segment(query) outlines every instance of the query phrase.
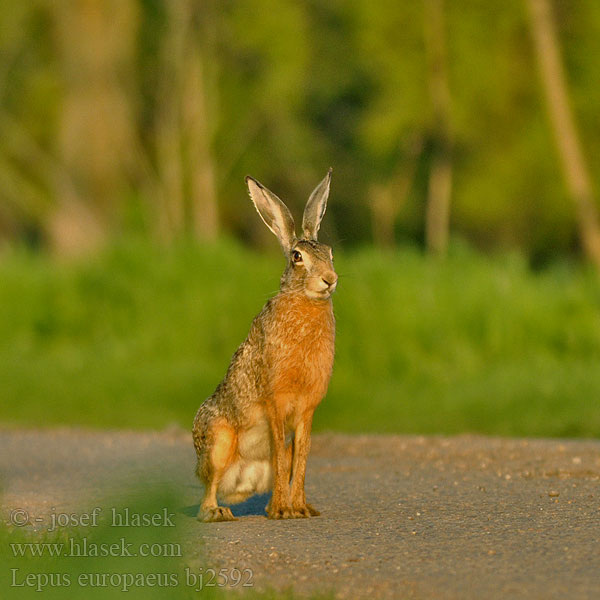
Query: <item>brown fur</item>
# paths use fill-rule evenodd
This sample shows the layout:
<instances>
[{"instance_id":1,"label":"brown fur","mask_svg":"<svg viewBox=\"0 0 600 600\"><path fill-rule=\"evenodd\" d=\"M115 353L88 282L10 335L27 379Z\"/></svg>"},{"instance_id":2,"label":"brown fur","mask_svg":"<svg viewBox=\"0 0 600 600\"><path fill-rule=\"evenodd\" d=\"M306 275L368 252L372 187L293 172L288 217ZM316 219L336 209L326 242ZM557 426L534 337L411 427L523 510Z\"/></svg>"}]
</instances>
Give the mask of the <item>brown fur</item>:
<instances>
[{"instance_id":1,"label":"brown fur","mask_svg":"<svg viewBox=\"0 0 600 600\"><path fill-rule=\"evenodd\" d=\"M270 518L308 517L320 514L306 502L304 491L306 463L310 447L310 435L314 411L326 393L332 371L334 355L335 323L330 296L336 287L337 277L333 268L330 248L316 241L316 233L324 212L329 188L330 172L312 194L305 211L303 227L309 238L297 240L293 231L293 219L281 201L253 179L249 181L251 196L265 223L277 235L288 258L279 293L267 303L253 322L248 336L235 353L225 377L212 396L201 405L194 420L193 437L198 459L197 473L205 485L205 495L198 516L202 521L234 520L229 508L218 506L218 496L230 503L238 502L253 494L271 488L271 474L274 475L272 499L266 512Z\"/></svg>"},{"instance_id":2,"label":"brown fur","mask_svg":"<svg viewBox=\"0 0 600 600\"><path fill-rule=\"evenodd\" d=\"M330 301L315 301L308 298L302 293L276 296L274 315L275 327L273 336L266 348L266 359L272 366L272 392L275 397L286 396L290 399L291 404L285 408L285 415L301 414L309 410L313 410L324 396L328 386L332 370L334 355L335 322Z\"/></svg>"}]
</instances>

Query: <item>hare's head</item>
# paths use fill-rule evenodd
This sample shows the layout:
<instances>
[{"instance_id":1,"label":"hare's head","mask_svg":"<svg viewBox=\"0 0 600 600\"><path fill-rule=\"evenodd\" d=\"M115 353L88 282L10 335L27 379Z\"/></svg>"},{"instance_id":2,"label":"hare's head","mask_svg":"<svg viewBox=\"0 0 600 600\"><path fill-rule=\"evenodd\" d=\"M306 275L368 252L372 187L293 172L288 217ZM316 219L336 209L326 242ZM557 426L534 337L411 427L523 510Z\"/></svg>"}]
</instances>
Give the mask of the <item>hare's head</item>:
<instances>
[{"instance_id":1,"label":"hare's head","mask_svg":"<svg viewBox=\"0 0 600 600\"><path fill-rule=\"evenodd\" d=\"M288 262L281 280L281 291L303 292L312 299L328 299L335 290L338 278L333 266L332 251L330 247L317 241L317 233L326 209L330 186L331 168L326 176L311 194L305 207L302 224L303 235L301 239L296 238L294 221L288 208L277 196L253 178L245 177L250 196L259 214L269 229L277 236Z\"/></svg>"}]
</instances>

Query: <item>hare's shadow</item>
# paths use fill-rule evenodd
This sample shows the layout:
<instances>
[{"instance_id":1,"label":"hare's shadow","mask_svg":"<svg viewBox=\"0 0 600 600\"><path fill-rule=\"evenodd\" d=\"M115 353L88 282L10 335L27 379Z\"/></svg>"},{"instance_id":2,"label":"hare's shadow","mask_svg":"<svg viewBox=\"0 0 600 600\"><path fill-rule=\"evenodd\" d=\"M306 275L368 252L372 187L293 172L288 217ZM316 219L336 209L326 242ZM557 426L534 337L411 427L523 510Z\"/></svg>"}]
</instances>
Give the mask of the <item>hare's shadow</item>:
<instances>
[{"instance_id":1,"label":"hare's shadow","mask_svg":"<svg viewBox=\"0 0 600 600\"><path fill-rule=\"evenodd\" d=\"M271 492L263 494L258 494L251 497L241 503L232 505L224 505L229 507L235 517L252 516L266 516L266 507L271 497ZM192 517L196 517L199 509L199 505L193 505L182 508L181 512L186 515Z\"/></svg>"}]
</instances>

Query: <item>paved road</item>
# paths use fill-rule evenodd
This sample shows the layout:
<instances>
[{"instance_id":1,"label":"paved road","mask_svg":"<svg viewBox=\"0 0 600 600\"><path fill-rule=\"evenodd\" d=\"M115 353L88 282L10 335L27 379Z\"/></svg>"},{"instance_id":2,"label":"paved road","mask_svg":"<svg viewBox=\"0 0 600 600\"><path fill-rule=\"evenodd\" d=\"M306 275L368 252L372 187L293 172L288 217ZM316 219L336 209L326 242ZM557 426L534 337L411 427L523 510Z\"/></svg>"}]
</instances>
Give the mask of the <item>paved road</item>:
<instances>
[{"instance_id":1,"label":"paved road","mask_svg":"<svg viewBox=\"0 0 600 600\"><path fill-rule=\"evenodd\" d=\"M0 472L2 476L4 520L16 506L28 511L34 530L37 518L48 518L52 511L86 511L112 490L124 491L141 478L151 487L167 483L178 491L178 527L188 564L253 570L255 587L293 588L300 593L332 590L337 598L410 598L437 599L554 598L585 599L600 598L600 442L587 441L509 440L469 436L449 438L429 437L316 435L308 468L307 497L322 513L322 517L273 523L262 516L266 499L261 497L237 509L240 521L220 524L200 524L193 518L201 491L193 477L194 457L190 435L177 429L160 433L94 432L82 430L0 431Z\"/></svg>"}]
</instances>

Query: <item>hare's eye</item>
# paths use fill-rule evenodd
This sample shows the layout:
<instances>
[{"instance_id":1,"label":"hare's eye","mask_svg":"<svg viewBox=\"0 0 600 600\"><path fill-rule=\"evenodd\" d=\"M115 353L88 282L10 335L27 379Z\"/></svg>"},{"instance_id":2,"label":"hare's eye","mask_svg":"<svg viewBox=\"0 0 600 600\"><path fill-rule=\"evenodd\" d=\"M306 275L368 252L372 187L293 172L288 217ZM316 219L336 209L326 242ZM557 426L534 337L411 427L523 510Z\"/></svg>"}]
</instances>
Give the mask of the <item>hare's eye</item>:
<instances>
[{"instance_id":1,"label":"hare's eye","mask_svg":"<svg viewBox=\"0 0 600 600\"><path fill-rule=\"evenodd\" d=\"M297 250L292 253L293 262L298 263L302 262L302 254L298 251Z\"/></svg>"}]
</instances>

